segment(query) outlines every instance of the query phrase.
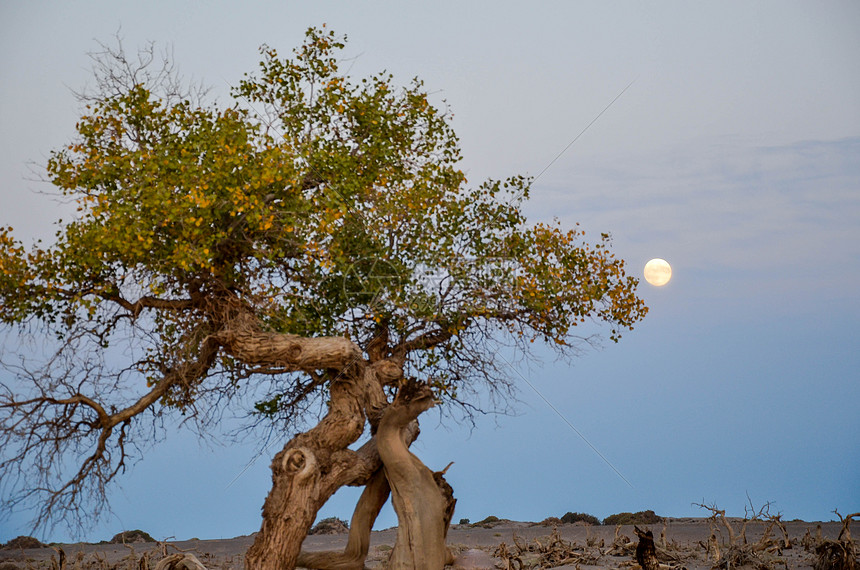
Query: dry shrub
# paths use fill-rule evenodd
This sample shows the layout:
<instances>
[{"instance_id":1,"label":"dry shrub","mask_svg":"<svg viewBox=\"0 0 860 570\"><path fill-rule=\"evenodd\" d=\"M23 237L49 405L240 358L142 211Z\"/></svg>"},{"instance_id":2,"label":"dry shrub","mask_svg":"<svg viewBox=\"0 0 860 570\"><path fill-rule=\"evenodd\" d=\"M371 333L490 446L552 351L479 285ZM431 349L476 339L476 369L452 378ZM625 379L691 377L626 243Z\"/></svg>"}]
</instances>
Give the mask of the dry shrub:
<instances>
[{"instance_id":1,"label":"dry shrub","mask_svg":"<svg viewBox=\"0 0 860 570\"><path fill-rule=\"evenodd\" d=\"M663 518L659 516L652 510L647 510L634 513L626 512L619 513L606 517L603 521L603 525L641 525L658 524L663 522Z\"/></svg>"},{"instance_id":2,"label":"dry shrub","mask_svg":"<svg viewBox=\"0 0 860 570\"><path fill-rule=\"evenodd\" d=\"M156 542L156 540L150 535L144 531L137 529L133 530L123 531L113 536L109 542L111 544L128 544L141 543Z\"/></svg>"},{"instance_id":3,"label":"dry shrub","mask_svg":"<svg viewBox=\"0 0 860 570\"><path fill-rule=\"evenodd\" d=\"M600 525L600 520L593 515L585 513L573 512L568 512L560 518L563 524L570 524L582 523L590 525Z\"/></svg>"},{"instance_id":4,"label":"dry shrub","mask_svg":"<svg viewBox=\"0 0 860 570\"><path fill-rule=\"evenodd\" d=\"M486 528L489 529L494 527L505 522L504 520L492 515L491 515L482 520L472 524L471 526L474 527Z\"/></svg>"},{"instance_id":5,"label":"dry shrub","mask_svg":"<svg viewBox=\"0 0 860 570\"><path fill-rule=\"evenodd\" d=\"M2 546L3 549L17 550L26 549L46 548L47 546L34 537L28 536L20 536L9 541L9 542Z\"/></svg>"},{"instance_id":6,"label":"dry shrub","mask_svg":"<svg viewBox=\"0 0 860 570\"><path fill-rule=\"evenodd\" d=\"M326 535L347 533L349 529L347 522L336 517L329 517L320 521L309 531L308 535Z\"/></svg>"},{"instance_id":7,"label":"dry shrub","mask_svg":"<svg viewBox=\"0 0 860 570\"><path fill-rule=\"evenodd\" d=\"M533 526L538 526L553 527L562 524L562 520L556 517L549 517L538 523L533 523L532 527Z\"/></svg>"}]
</instances>

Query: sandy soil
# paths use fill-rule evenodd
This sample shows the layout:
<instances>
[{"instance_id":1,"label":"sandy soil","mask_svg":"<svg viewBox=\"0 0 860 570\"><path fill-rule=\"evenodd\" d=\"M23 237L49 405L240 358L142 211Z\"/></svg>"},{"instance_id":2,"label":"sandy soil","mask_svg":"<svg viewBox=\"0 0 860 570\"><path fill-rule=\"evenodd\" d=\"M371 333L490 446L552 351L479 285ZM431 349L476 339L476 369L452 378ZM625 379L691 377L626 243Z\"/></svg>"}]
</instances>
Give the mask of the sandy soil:
<instances>
[{"instance_id":1,"label":"sandy soil","mask_svg":"<svg viewBox=\"0 0 860 570\"><path fill-rule=\"evenodd\" d=\"M539 562L542 548L547 549L553 533L557 532L556 550L567 551L579 560L553 567L585 570L601 568L636 568L634 551L637 540L632 526L620 526L621 542L631 542L627 547L613 550L612 545L616 538L616 527L570 525L542 526L531 523L502 521L487 528L465 525L453 525L449 532L448 543L454 553L459 555L460 568L501 568L507 568L504 560L498 557L504 542L504 549L521 560L527 568ZM211 570L230 570L243 568L243 555L253 541L253 535L222 540L200 540L122 545L63 544L49 548L18 551L0 550L0 570L51 568L51 558L58 558L57 548L63 548L68 568L95 569L109 569L144 568L140 558L147 558L150 569L165 552L190 551ZM703 570L713 568L716 563L707 556L704 546L713 530L705 519L668 519L665 528L665 552L676 559L671 564L691 570ZM819 523L797 522L785 523L794 548L782 551L781 558L794 570L812 569L815 560L814 553L806 551L800 543L807 530L815 537ZM381 568L394 542L396 530L391 529L373 532L367 567ZM341 550L346 542L346 534L308 536L303 547L308 550ZM823 538L836 539L841 527L840 523L820 523ZM747 528L747 540L754 543L764 531L764 523L750 523ZM649 525L659 546L664 525ZM717 533L722 543L728 538Z\"/></svg>"}]
</instances>

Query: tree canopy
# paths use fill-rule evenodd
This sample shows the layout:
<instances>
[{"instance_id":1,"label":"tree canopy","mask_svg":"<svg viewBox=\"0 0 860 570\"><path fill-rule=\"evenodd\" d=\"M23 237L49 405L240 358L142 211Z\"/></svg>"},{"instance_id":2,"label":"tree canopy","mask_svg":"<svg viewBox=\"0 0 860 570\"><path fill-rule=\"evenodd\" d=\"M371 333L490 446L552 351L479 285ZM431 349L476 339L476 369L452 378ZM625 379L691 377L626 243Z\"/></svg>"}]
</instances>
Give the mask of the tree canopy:
<instances>
[{"instance_id":1,"label":"tree canopy","mask_svg":"<svg viewBox=\"0 0 860 570\"><path fill-rule=\"evenodd\" d=\"M340 70L339 56L346 40L323 28L309 30L304 44L288 59L264 45L259 69L232 88L230 105L220 106L179 82L169 66L145 58L138 64L117 47L96 56L97 92L86 94L75 140L49 155L46 175L63 196L77 204L75 219L59 223L55 243L29 247L14 238L12 227L0 229L0 322L39 331L56 341L56 351L41 364L16 367L20 380L0 387L0 427L10 442L2 451L0 467L7 502L41 500L40 522L79 516L83 498L100 498L136 448L146 446L144 417L205 416L223 400L268 383L254 411L291 426L315 396L331 398L337 384L374 368L373 398L357 395L359 435L368 421L372 427L408 381L426 388L435 400L465 403L479 386L505 391L513 384L506 366L494 356L499 347L511 346L530 355L536 341L566 355L574 354L585 321L606 322L614 341L648 312L605 233L590 243L582 230L554 223L529 223L522 210L532 180L521 176L470 185L460 168L460 148L446 109L433 105L419 79L399 88L386 72L355 81Z\"/></svg>"}]
</instances>

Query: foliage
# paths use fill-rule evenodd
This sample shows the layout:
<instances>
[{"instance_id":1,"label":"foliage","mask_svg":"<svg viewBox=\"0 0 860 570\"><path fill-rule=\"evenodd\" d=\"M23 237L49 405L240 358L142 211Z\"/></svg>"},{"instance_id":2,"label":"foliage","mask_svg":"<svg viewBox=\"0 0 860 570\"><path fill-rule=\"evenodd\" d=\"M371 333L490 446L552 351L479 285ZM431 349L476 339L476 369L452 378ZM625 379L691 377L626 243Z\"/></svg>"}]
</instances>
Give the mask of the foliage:
<instances>
[{"instance_id":1,"label":"foliage","mask_svg":"<svg viewBox=\"0 0 860 570\"><path fill-rule=\"evenodd\" d=\"M645 311L632 293L633 278L624 279L622 262L609 253L606 235L594 247L581 242L583 232L545 224L527 225L519 206L528 194L528 179L519 177L469 187L457 164L461 156L446 116L431 106L420 82L398 91L384 73L354 84L339 73L335 52L344 46L333 34L316 30L293 61L279 59L276 50L264 47L260 78L249 76L233 91L239 103L265 110L262 118L241 107L194 106L187 100L167 102L143 84L91 103L78 124L79 139L51 155L47 169L52 182L79 206L78 218L61 227L55 246L26 252L6 228L0 236L3 302L0 318L9 323L39 317L65 337L82 321L107 344L118 323L116 310L122 299L139 299L125 307L135 318L143 311L158 312L151 331L157 343L134 367L153 383L176 354L166 347L174 342L190 351L213 324L183 300L235 290L276 330L301 334L345 334L365 345L383 324L397 341L406 341L428 327L455 339L414 359L417 370L435 369L446 391L475 373L472 366L458 366L457 352L490 335L490 321L517 337L565 346L574 327L591 317L630 327ZM186 405L193 394L176 395ZM238 363L221 361L222 366L233 369ZM156 298L168 306L153 306Z\"/></svg>"},{"instance_id":2,"label":"foliage","mask_svg":"<svg viewBox=\"0 0 860 570\"><path fill-rule=\"evenodd\" d=\"M590 514L575 512L566 512L561 518L561 522L567 524L573 524L578 522L582 522L591 525L600 525L600 520L596 517Z\"/></svg>"},{"instance_id":3,"label":"foliage","mask_svg":"<svg viewBox=\"0 0 860 570\"><path fill-rule=\"evenodd\" d=\"M628 525L651 524L658 524L663 522L663 518L655 514L654 510L640 511L635 513L625 512L614 514L604 518L603 525Z\"/></svg>"},{"instance_id":4,"label":"foliage","mask_svg":"<svg viewBox=\"0 0 860 570\"><path fill-rule=\"evenodd\" d=\"M0 323L50 333L59 346L40 366L20 365L17 384L0 386L0 423L9 427L0 465L11 504L48 497L38 519L99 515L99 508L83 509L87 498L104 497L105 486L126 468L130 454L144 450L173 411L204 432L232 397L254 393L257 414L276 420L282 428L296 427L316 401L325 402L330 381L343 371L328 364L286 365L284 358L239 350L235 338L251 334L349 338L370 363L387 358L401 359L406 377L428 383L440 399L474 410L474 393L483 385L495 396L507 396L513 386L507 365L496 355L503 346L529 356L537 340L569 358L592 334L578 332L587 321L609 324L613 341L648 311L635 292L637 283L611 251L608 234L589 244L580 228L563 229L558 222L529 224L521 208L529 193L530 179L520 176L469 185L459 166L460 150L447 113L432 104L420 80L399 89L387 73L355 81L339 70L338 57L345 40L324 29L311 29L291 60L264 46L258 75L248 74L232 92L233 104L223 108L182 87L166 62L162 71L150 72L151 58L136 68L119 48L96 56L96 93L87 96L74 141L50 154L46 175L66 200L78 205L75 219L59 223L55 243L25 247L8 228L0 228ZM70 477L54 468L72 457L81 467Z\"/></svg>"}]
</instances>

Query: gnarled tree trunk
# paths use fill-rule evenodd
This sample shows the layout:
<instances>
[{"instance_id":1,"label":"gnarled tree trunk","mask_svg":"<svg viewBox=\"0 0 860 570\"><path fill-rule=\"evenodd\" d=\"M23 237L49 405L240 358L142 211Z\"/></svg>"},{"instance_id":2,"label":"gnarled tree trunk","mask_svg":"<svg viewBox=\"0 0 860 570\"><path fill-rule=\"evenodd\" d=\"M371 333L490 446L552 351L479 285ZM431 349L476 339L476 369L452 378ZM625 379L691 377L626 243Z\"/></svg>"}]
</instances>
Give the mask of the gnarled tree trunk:
<instances>
[{"instance_id":1,"label":"gnarled tree trunk","mask_svg":"<svg viewBox=\"0 0 860 570\"><path fill-rule=\"evenodd\" d=\"M348 484L363 485L382 467L375 442L370 442L355 452L347 448L363 434L367 411L376 414L385 401L381 386L402 374L400 367L390 362L380 362L367 366L364 361L350 363L330 384L329 411L319 424L307 432L296 436L275 457L272 464L273 486L264 504L262 526L246 556L245 565L249 570L281 570L295 568L302 544L321 507L341 487Z\"/></svg>"},{"instance_id":2,"label":"gnarled tree trunk","mask_svg":"<svg viewBox=\"0 0 860 570\"><path fill-rule=\"evenodd\" d=\"M453 562L453 558L445 543L448 525L453 511L454 499L450 493L443 493L439 483L450 489L441 477L437 476L409 451L400 434L402 429L434 404L432 392L426 385L406 384L401 389L396 400L383 413L376 436L377 445L387 479L391 488L393 505L398 517L398 528L396 540L388 565L390 570L413 569L441 570L445 565Z\"/></svg>"},{"instance_id":3,"label":"gnarled tree trunk","mask_svg":"<svg viewBox=\"0 0 860 570\"><path fill-rule=\"evenodd\" d=\"M295 437L275 457L272 464L273 486L264 504L262 526L246 556L245 566L250 570L292 570L299 562L301 545L319 510L337 489L344 485L363 485L369 483L357 507L351 537L346 551L316 557L310 554L301 555L302 564L319 568L361 568L367 553L370 529L390 489L399 522L397 539L389 564L390 568L441 569L453 559L445 545L445 538L455 502L450 488L439 473L435 474L407 449L411 440L406 428L434 403L432 392L426 385L413 382L403 383L393 404L388 403L382 388L402 377L402 358L385 358L384 351L369 350L373 364L363 358L361 350L346 338L304 338L263 331L253 319L240 316L213 339L227 351L245 362L296 371L328 370L330 399L328 413L316 427ZM373 440L356 452L347 448L361 436L366 421L378 428ZM382 465L384 475L374 476Z\"/></svg>"},{"instance_id":4,"label":"gnarled tree trunk","mask_svg":"<svg viewBox=\"0 0 860 570\"><path fill-rule=\"evenodd\" d=\"M371 531L378 515L390 495L390 487L376 449L376 439L371 439L358 453L373 458L380 466L367 483L355 509L350 525L347 544L343 552L318 551L312 552L301 551L296 564L302 567L314 570L362 570L369 551ZM417 438L419 431L417 421L409 424L401 433L404 443L407 447Z\"/></svg>"},{"instance_id":5,"label":"gnarled tree trunk","mask_svg":"<svg viewBox=\"0 0 860 570\"><path fill-rule=\"evenodd\" d=\"M346 448L361 436L364 425L364 416L361 404L359 383L352 379L345 379L332 383L329 412L316 427L295 437L275 457L271 466L273 486L264 504L262 526L246 556L246 567L250 570L281 570L294 568L303 541L315 519L318 511L331 494L325 491L332 486L334 474L342 472L348 463L355 460L355 454Z\"/></svg>"}]
</instances>

